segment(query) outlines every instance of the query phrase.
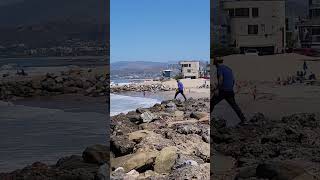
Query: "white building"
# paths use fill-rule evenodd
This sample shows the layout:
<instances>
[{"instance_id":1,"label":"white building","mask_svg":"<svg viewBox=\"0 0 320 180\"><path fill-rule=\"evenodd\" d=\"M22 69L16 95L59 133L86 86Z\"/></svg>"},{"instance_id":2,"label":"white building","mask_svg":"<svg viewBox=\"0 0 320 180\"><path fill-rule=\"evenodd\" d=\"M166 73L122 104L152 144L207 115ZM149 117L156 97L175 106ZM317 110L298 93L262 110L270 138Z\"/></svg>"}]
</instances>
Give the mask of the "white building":
<instances>
[{"instance_id":1,"label":"white building","mask_svg":"<svg viewBox=\"0 0 320 180\"><path fill-rule=\"evenodd\" d=\"M181 69L181 73L183 77L184 78L188 78L195 79L199 78L200 74L200 62L198 61L181 61L180 63Z\"/></svg>"},{"instance_id":2,"label":"white building","mask_svg":"<svg viewBox=\"0 0 320 180\"><path fill-rule=\"evenodd\" d=\"M320 0L310 0L309 3L309 19L305 21L301 21L298 25L299 33L299 37L301 45L304 48L309 48L320 49Z\"/></svg>"},{"instance_id":3,"label":"white building","mask_svg":"<svg viewBox=\"0 0 320 180\"><path fill-rule=\"evenodd\" d=\"M280 53L284 52L286 46L285 19L285 0L224 0L222 7L228 14L228 20L230 39L230 46L239 48L242 53L247 49L256 49L260 52L265 53Z\"/></svg>"}]
</instances>

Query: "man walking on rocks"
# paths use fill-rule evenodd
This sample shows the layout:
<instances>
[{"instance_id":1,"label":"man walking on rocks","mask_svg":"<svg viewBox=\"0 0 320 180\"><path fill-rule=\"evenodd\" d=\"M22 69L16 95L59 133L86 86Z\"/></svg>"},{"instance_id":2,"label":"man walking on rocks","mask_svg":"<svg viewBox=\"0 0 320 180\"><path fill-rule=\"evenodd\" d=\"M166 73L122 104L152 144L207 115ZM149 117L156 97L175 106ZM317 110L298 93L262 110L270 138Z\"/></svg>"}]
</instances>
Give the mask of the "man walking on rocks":
<instances>
[{"instance_id":1,"label":"man walking on rocks","mask_svg":"<svg viewBox=\"0 0 320 180\"><path fill-rule=\"evenodd\" d=\"M184 97L185 101L187 100L186 96L184 94L184 87L182 83L178 78L177 80L178 90L177 88L176 93L174 99L176 99L176 98L179 93Z\"/></svg>"},{"instance_id":2,"label":"man walking on rocks","mask_svg":"<svg viewBox=\"0 0 320 180\"><path fill-rule=\"evenodd\" d=\"M213 110L215 105L219 103L221 101L225 99L233 109L236 113L241 121L239 125L243 125L245 123L246 119L240 108L237 104L235 100L235 94L233 89L235 81L234 78L232 70L227 66L223 64L223 59L215 59L214 61L214 65L215 65L217 69L218 87L215 89L213 97L212 97L210 102L211 110L211 114Z\"/></svg>"}]
</instances>

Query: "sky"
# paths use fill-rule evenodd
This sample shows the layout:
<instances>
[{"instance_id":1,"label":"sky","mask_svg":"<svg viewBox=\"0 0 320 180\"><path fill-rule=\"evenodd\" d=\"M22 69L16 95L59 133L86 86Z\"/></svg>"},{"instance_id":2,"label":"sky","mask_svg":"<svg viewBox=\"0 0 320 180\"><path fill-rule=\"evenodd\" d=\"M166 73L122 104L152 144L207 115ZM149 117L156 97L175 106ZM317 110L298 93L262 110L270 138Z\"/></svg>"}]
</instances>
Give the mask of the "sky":
<instances>
[{"instance_id":1,"label":"sky","mask_svg":"<svg viewBox=\"0 0 320 180\"><path fill-rule=\"evenodd\" d=\"M210 48L210 0L110 0L110 44L111 62L122 61L142 61L169 62L187 59L198 60L209 60Z\"/></svg>"}]
</instances>

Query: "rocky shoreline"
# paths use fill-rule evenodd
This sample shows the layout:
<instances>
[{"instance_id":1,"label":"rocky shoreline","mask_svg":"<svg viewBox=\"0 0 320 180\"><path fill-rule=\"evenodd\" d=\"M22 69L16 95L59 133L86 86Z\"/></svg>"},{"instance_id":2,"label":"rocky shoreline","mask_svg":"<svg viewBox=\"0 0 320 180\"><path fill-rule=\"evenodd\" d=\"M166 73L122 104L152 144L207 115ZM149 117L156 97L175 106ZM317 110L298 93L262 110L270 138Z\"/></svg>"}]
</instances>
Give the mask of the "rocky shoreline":
<instances>
[{"instance_id":1,"label":"rocky shoreline","mask_svg":"<svg viewBox=\"0 0 320 180\"><path fill-rule=\"evenodd\" d=\"M251 118L247 125L236 127L226 127L226 120L218 119L214 119L211 133L213 162L213 177L216 179L241 179L245 180L264 179L293 179L298 180L311 179L320 179L320 119L313 114L308 114L304 113L287 116L279 120L269 119L261 113L257 113ZM224 155L217 158L217 154Z\"/></svg>"},{"instance_id":2,"label":"rocky shoreline","mask_svg":"<svg viewBox=\"0 0 320 180\"><path fill-rule=\"evenodd\" d=\"M111 137L110 141L111 159L111 179L206 179L210 179L210 154L209 133L210 129L209 120L209 98L201 99L194 99L190 98L186 102L176 101L164 101L160 104L157 104L150 108L146 109L138 109L127 114L119 114L111 118Z\"/></svg>"},{"instance_id":3,"label":"rocky shoreline","mask_svg":"<svg viewBox=\"0 0 320 180\"><path fill-rule=\"evenodd\" d=\"M109 169L109 148L104 145L95 145L88 147L83 151L82 156L74 155L66 157L59 159L55 165L48 165L40 162L36 162L22 169L16 170L12 172L8 173L0 173L0 179L3 180L107 180L109 175L108 171Z\"/></svg>"},{"instance_id":4,"label":"rocky shoreline","mask_svg":"<svg viewBox=\"0 0 320 180\"><path fill-rule=\"evenodd\" d=\"M97 145L87 148L81 156L71 156L62 158L54 165L48 165L38 162L21 170L17 170L13 172L0 174L0 179L22 179L27 180L36 179L83 179L102 180L110 178L114 180L121 179L210 179L210 167L213 179L237 179L241 180L270 179L290 179L299 180L320 178L320 119L314 114L303 113L286 116L278 120L271 119L260 113L254 114L244 126L228 127L226 121L215 117L211 118L211 132L209 117L209 98L194 99L190 98L185 103L178 100L164 101L149 108L140 108L125 114L121 114L111 117L110 151L107 146ZM212 144L210 152L210 140Z\"/></svg>"},{"instance_id":5,"label":"rocky shoreline","mask_svg":"<svg viewBox=\"0 0 320 180\"><path fill-rule=\"evenodd\" d=\"M139 83L141 84L130 84L119 86L115 85L110 87L110 92L113 93L131 92L133 91L136 92L145 92L143 91L149 92L166 91L176 90L174 89L176 88L171 88L162 84L163 83L149 84L143 84Z\"/></svg>"},{"instance_id":6,"label":"rocky shoreline","mask_svg":"<svg viewBox=\"0 0 320 180\"><path fill-rule=\"evenodd\" d=\"M64 94L82 94L88 96L106 96L109 92L109 82L108 75L104 72L99 72L94 69L87 68L85 69L76 68L65 71L53 73L48 73L44 75L34 75L30 76L26 75L25 76L19 75L2 77L0 83L0 100L9 100L16 97L25 97L46 96L50 96Z\"/></svg>"}]
</instances>

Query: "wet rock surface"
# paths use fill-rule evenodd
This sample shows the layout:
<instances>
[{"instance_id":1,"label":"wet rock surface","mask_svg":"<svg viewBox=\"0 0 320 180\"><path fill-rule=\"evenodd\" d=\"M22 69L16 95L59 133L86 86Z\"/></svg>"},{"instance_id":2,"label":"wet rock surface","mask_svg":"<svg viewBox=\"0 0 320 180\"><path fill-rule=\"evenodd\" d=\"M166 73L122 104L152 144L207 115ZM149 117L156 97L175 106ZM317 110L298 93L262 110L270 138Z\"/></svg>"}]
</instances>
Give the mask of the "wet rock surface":
<instances>
[{"instance_id":1,"label":"wet rock surface","mask_svg":"<svg viewBox=\"0 0 320 180\"><path fill-rule=\"evenodd\" d=\"M127 114L119 114L111 118L111 144L118 144L111 146L111 152L116 156L111 158L111 179L206 179L210 179L210 145L208 139L210 126L208 117L209 113L209 99L190 99L184 102L178 100L166 101L147 109L138 109ZM195 116L189 116L192 112Z\"/></svg>"},{"instance_id":2,"label":"wet rock surface","mask_svg":"<svg viewBox=\"0 0 320 180\"><path fill-rule=\"evenodd\" d=\"M14 171L10 173L0 173L0 179L3 180L107 180L109 177L109 154L110 152L108 147L103 145L94 145L89 147L84 151L82 156L73 155L59 159L55 165L48 165L40 162L36 162L22 169Z\"/></svg>"},{"instance_id":3,"label":"wet rock surface","mask_svg":"<svg viewBox=\"0 0 320 180\"><path fill-rule=\"evenodd\" d=\"M211 132L212 148L215 152L212 156L216 156L213 168L213 178L218 179L299 179L303 178L308 179L320 179L320 173L320 119L314 114L303 113L290 115L277 120L270 119L261 113L257 113L250 119L246 125L233 127L226 127L226 120L218 119L212 119L213 124ZM229 166L225 164L229 158L232 163ZM223 166L229 168L222 168Z\"/></svg>"}]
</instances>

